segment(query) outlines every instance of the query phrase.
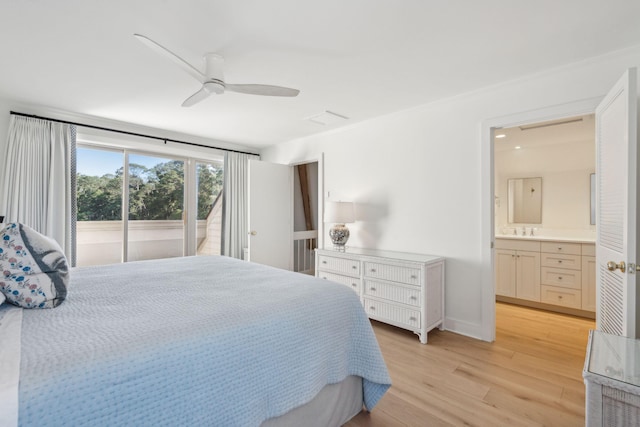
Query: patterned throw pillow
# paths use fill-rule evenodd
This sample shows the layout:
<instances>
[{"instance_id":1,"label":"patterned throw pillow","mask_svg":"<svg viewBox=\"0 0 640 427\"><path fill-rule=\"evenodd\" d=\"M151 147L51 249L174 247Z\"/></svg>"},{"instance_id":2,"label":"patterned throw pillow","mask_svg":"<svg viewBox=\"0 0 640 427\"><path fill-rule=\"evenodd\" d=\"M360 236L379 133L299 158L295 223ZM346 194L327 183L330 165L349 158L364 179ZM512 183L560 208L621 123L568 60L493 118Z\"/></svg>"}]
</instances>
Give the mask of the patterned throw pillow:
<instances>
[{"instance_id":1,"label":"patterned throw pillow","mask_svg":"<svg viewBox=\"0 0 640 427\"><path fill-rule=\"evenodd\" d=\"M56 241L45 236L22 224L16 223L10 223L0 233L0 290L8 302L24 308L52 308L60 305L66 297L69 278L69 271L67 261L62 250Z\"/></svg>"}]
</instances>

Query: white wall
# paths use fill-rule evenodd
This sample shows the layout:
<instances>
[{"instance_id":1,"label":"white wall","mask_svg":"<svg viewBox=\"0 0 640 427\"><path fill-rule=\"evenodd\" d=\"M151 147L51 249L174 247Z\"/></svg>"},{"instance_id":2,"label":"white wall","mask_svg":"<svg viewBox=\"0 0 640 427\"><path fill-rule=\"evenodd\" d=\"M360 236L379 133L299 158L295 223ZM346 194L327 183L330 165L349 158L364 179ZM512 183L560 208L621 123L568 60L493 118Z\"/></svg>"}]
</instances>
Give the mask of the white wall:
<instances>
[{"instance_id":1,"label":"white wall","mask_svg":"<svg viewBox=\"0 0 640 427\"><path fill-rule=\"evenodd\" d=\"M496 205L496 226L498 234L503 227L523 226L521 224L509 224L507 220L507 181L512 178L542 177L542 223L531 225L541 229L594 231L595 227L590 225L590 174L595 172L595 139L590 140L548 145L526 147L520 150L495 151L495 169L496 173L495 192L500 203Z\"/></svg>"},{"instance_id":2,"label":"white wall","mask_svg":"<svg viewBox=\"0 0 640 427\"><path fill-rule=\"evenodd\" d=\"M442 255L446 257L446 328L471 336L482 337L482 278L488 267L483 264L482 234L489 225L481 222L483 166L481 162L481 132L483 123L501 117L604 95L628 67L640 65L640 46L630 49L450 99L360 123L347 128L273 146L261 152L264 160L288 164L298 158L317 158L324 152L324 188L331 193L331 199L354 200L357 204L358 221L350 226L351 234L350 245Z\"/></svg>"}]
</instances>

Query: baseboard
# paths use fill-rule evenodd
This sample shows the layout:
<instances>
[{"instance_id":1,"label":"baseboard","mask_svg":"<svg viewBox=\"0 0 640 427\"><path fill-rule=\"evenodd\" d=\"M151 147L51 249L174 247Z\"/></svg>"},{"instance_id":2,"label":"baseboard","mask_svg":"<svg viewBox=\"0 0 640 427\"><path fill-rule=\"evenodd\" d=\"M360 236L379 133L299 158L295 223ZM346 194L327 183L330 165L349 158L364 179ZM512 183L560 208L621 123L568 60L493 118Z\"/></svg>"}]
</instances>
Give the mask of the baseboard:
<instances>
[{"instance_id":1,"label":"baseboard","mask_svg":"<svg viewBox=\"0 0 640 427\"><path fill-rule=\"evenodd\" d=\"M595 312L593 312L577 309L542 303L514 298L496 295L496 301L533 308L556 312L570 315L592 319L595 319Z\"/></svg>"},{"instance_id":2,"label":"baseboard","mask_svg":"<svg viewBox=\"0 0 640 427\"><path fill-rule=\"evenodd\" d=\"M480 324L478 324L461 320L447 317L445 317L444 325L444 329L451 332L477 339L482 340L482 328Z\"/></svg>"}]
</instances>

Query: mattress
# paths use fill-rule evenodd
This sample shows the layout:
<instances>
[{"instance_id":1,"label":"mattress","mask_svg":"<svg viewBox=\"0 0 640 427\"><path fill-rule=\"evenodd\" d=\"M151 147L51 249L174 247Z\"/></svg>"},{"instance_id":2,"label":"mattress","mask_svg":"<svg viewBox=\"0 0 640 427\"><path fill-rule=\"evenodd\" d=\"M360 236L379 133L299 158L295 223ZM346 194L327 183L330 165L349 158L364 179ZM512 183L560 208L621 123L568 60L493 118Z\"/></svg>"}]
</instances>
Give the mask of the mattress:
<instances>
[{"instance_id":1,"label":"mattress","mask_svg":"<svg viewBox=\"0 0 640 427\"><path fill-rule=\"evenodd\" d=\"M72 425L155 425L201 425L258 426L266 420L279 417L310 402L329 384L338 384L350 376L362 377L362 394L365 407L371 410L390 385L390 379L368 319L357 297L350 289L320 279L224 257L187 257L73 269L67 299L60 307L48 310L22 310L18 407L18 424L23 426Z\"/></svg>"}]
</instances>

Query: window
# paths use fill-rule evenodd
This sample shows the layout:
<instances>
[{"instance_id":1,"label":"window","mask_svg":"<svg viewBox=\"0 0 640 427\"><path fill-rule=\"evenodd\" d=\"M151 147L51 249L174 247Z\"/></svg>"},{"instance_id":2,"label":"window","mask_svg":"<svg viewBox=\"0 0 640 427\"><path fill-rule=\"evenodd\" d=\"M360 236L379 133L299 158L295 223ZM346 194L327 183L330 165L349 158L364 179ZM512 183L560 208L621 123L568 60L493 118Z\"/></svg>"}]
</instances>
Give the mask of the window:
<instances>
[{"instance_id":1,"label":"window","mask_svg":"<svg viewBox=\"0 0 640 427\"><path fill-rule=\"evenodd\" d=\"M197 194L197 255L221 255L222 197L223 173L222 164L196 162Z\"/></svg>"},{"instance_id":2,"label":"window","mask_svg":"<svg viewBox=\"0 0 640 427\"><path fill-rule=\"evenodd\" d=\"M221 211L222 163L138 152L125 149L109 149L102 147L79 145L77 151L77 197L78 203L77 228L77 266L93 265L200 254L220 254L221 222L217 216ZM195 214L189 215L191 209Z\"/></svg>"}]
</instances>

